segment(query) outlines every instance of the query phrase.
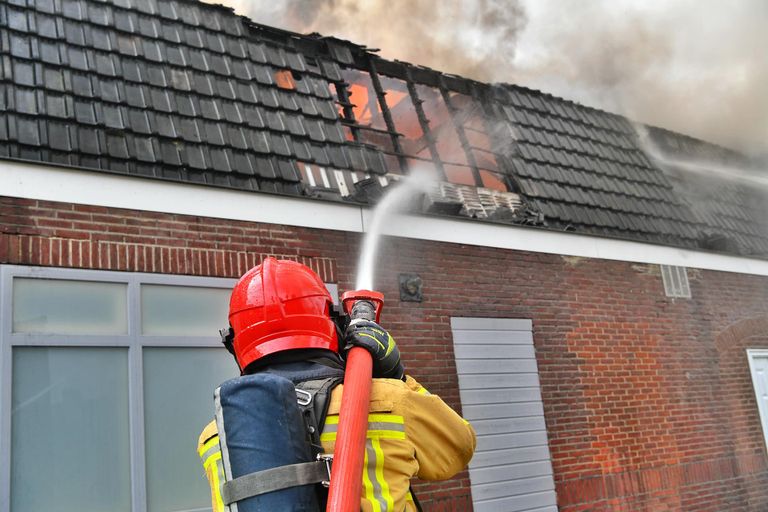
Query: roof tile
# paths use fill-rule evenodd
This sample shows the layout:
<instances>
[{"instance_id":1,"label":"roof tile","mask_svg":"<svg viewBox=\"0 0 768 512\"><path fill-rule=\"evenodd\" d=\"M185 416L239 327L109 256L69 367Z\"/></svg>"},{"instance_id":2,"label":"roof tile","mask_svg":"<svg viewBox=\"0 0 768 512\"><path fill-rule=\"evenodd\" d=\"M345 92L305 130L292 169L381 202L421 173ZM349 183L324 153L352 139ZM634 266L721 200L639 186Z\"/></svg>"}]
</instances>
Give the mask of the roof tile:
<instances>
[{"instance_id":1,"label":"roof tile","mask_svg":"<svg viewBox=\"0 0 768 512\"><path fill-rule=\"evenodd\" d=\"M313 160L319 165L329 165L330 161L323 145L311 143L310 146L310 150L312 154Z\"/></svg>"},{"instance_id":2,"label":"roof tile","mask_svg":"<svg viewBox=\"0 0 768 512\"><path fill-rule=\"evenodd\" d=\"M247 81L253 79L251 72L253 66L247 61L239 59L233 59L230 61L230 65L232 73L238 79Z\"/></svg>"},{"instance_id":3,"label":"roof tile","mask_svg":"<svg viewBox=\"0 0 768 512\"><path fill-rule=\"evenodd\" d=\"M184 144L183 149L182 156L184 164L195 169L206 169L207 167L205 156L203 150L203 146L192 144Z\"/></svg>"},{"instance_id":4,"label":"roof tile","mask_svg":"<svg viewBox=\"0 0 768 512\"><path fill-rule=\"evenodd\" d=\"M227 131L227 140L229 144L236 148L241 149L247 149L248 147L246 140L244 131L240 127L234 126L228 126Z\"/></svg>"},{"instance_id":5,"label":"roof tile","mask_svg":"<svg viewBox=\"0 0 768 512\"><path fill-rule=\"evenodd\" d=\"M71 151L72 147L68 125L57 121L50 121L47 123L48 137L48 144L51 148L64 151Z\"/></svg>"},{"instance_id":6,"label":"roof tile","mask_svg":"<svg viewBox=\"0 0 768 512\"><path fill-rule=\"evenodd\" d=\"M224 40L221 35L215 32L211 31L205 31L206 42L206 48L214 52L219 53L225 53L225 44ZM209 17L206 14L205 18Z\"/></svg>"},{"instance_id":7,"label":"roof tile","mask_svg":"<svg viewBox=\"0 0 768 512\"><path fill-rule=\"evenodd\" d=\"M238 82L237 85L237 99L249 103L256 103L257 99L256 94L252 85L246 83Z\"/></svg>"},{"instance_id":8,"label":"roof tile","mask_svg":"<svg viewBox=\"0 0 768 512\"><path fill-rule=\"evenodd\" d=\"M333 166L339 168L345 168L349 166L346 156L341 147L336 145L327 145L326 150Z\"/></svg>"},{"instance_id":9,"label":"roof tile","mask_svg":"<svg viewBox=\"0 0 768 512\"><path fill-rule=\"evenodd\" d=\"M251 105L245 105L243 108L243 113L245 121L249 126L256 128L262 128L265 126L264 117L265 115L260 107L258 107Z\"/></svg>"},{"instance_id":10,"label":"roof tile","mask_svg":"<svg viewBox=\"0 0 768 512\"><path fill-rule=\"evenodd\" d=\"M101 147L100 142L103 136L100 130L83 127L79 127L77 130L77 144L79 151L90 154L100 154L103 150Z\"/></svg>"},{"instance_id":11,"label":"roof tile","mask_svg":"<svg viewBox=\"0 0 768 512\"><path fill-rule=\"evenodd\" d=\"M141 161L150 162L156 161L156 157L152 139L144 137L133 137L134 151L133 156Z\"/></svg>"},{"instance_id":12,"label":"roof tile","mask_svg":"<svg viewBox=\"0 0 768 512\"><path fill-rule=\"evenodd\" d=\"M278 169L282 178L288 181L299 181L301 176L295 161L283 159L278 159L277 161Z\"/></svg>"},{"instance_id":13,"label":"roof tile","mask_svg":"<svg viewBox=\"0 0 768 512\"><path fill-rule=\"evenodd\" d=\"M386 163L382 153L369 148L365 148L364 152L367 164L370 171L381 175L386 174L387 170Z\"/></svg>"},{"instance_id":14,"label":"roof tile","mask_svg":"<svg viewBox=\"0 0 768 512\"><path fill-rule=\"evenodd\" d=\"M335 103L333 101L310 98L310 99L314 104L320 116L328 120L336 120L338 116Z\"/></svg>"},{"instance_id":15,"label":"roof tile","mask_svg":"<svg viewBox=\"0 0 768 512\"><path fill-rule=\"evenodd\" d=\"M248 158L247 152L235 150L227 150L227 152L233 171L243 174L252 175L255 173L253 168L251 159Z\"/></svg>"},{"instance_id":16,"label":"roof tile","mask_svg":"<svg viewBox=\"0 0 768 512\"><path fill-rule=\"evenodd\" d=\"M178 128L179 121L177 117L160 113L154 113L154 115L149 118L154 132L165 137L174 138L178 136Z\"/></svg>"},{"instance_id":17,"label":"roof tile","mask_svg":"<svg viewBox=\"0 0 768 512\"><path fill-rule=\"evenodd\" d=\"M138 109L128 108L127 111L128 119L128 123L132 130L135 132L147 134L151 133L149 122L146 111Z\"/></svg>"},{"instance_id":18,"label":"roof tile","mask_svg":"<svg viewBox=\"0 0 768 512\"><path fill-rule=\"evenodd\" d=\"M224 145L225 141L224 142L223 134L221 130L221 124L214 122L207 122L205 121L202 123L203 127L203 136L204 140L210 144L219 145Z\"/></svg>"},{"instance_id":19,"label":"roof tile","mask_svg":"<svg viewBox=\"0 0 768 512\"><path fill-rule=\"evenodd\" d=\"M226 51L231 55L239 59L243 59L247 57L248 53L246 45L239 39L231 37L226 37L225 39Z\"/></svg>"},{"instance_id":20,"label":"roof tile","mask_svg":"<svg viewBox=\"0 0 768 512\"><path fill-rule=\"evenodd\" d=\"M223 172L229 172L232 170L228 160L226 151L222 148L209 148L209 153L211 165L215 170Z\"/></svg>"},{"instance_id":21,"label":"roof tile","mask_svg":"<svg viewBox=\"0 0 768 512\"><path fill-rule=\"evenodd\" d=\"M268 132L263 131L259 130L248 130L250 145L250 149L261 153L268 154L271 150L270 139L268 139Z\"/></svg>"},{"instance_id":22,"label":"roof tile","mask_svg":"<svg viewBox=\"0 0 768 512\"><path fill-rule=\"evenodd\" d=\"M178 118L179 135L188 142L200 142L202 141L196 119L191 118L182 117Z\"/></svg>"},{"instance_id":23,"label":"roof tile","mask_svg":"<svg viewBox=\"0 0 768 512\"><path fill-rule=\"evenodd\" d=\"M331 40L327 40L327 44L330 52L333 58L337 61L343 64L352 64L354 61L352 54L348 47L339 42Z\"/></svg>"},{"instance_id":24,"label":"roof tile","mask_svg":"<svg viewBox=\"0 0 768 512\"><path fill-rule=\"evenodd\" d=\"M308 142L294 139L293 138L292 143L293 153L297 159L304 161L311 161L313 157Z\"/></svg>"},{"instance_id":25,"label":"roof tile","mask_svg":"<svg viewBox=\"0 0 768 512\"><path fill-rule=\"evenodd\" d=\"M287 64L284 56L285 52L270 45L264 46L264 53L265 53L267 62L278 68L285 68Z\"/></svg>"},{"instance_id":26,"label":"roof tile","mask_svg":"<svg viewBox=\"0 0 768 512\"><path fill-rule=\"evenodd\" d=\"M85 13L80 2L76 0L61 0L60 11L59 11L63 16L77 20L85 20Z\"/></svg>"},{"instance_id":27,"label":"roof tile","mask_svg":"<svg viewBox=\"0 0 768 512\"><path fill-rule=\"evenodd\" d=\"M287 65L290 69L301 72L306 71L307 69L303 55L296 53L292 51L284 51L284 57Z\"/></svg>"},{"instance_id":28,"label":"roof tile","mask_svg":"<svg viewBox=\"0 0 768 512\"><path fill-rule=\"evenodd\" d=\"M313 98L307 96L301 95L297 95L296 99L299 106L303 114L310 116L315 116L319 115L316 103L314 102Z\"/></svg>"},{"instance_id":29,"label":"roof tile","mask_svg":"<svg viewBox=\"0 0 768 512\"><path fill-rule=\"evenodd\" d=\"M265 118L267 126L272 130L281 131L287 131L282 117L279 111L269 110L265 112L266 114Z\"/></svg>"},{"instance_id":30,"label":"roof tile","mask_svg":"<svg viewBox=\"0 0 768 512\"><path fill-rule=\"evenodd\" d=\"M99 115L98 122L110 128L119 129L124 129L126 126L123 117L122 109L118 106L102 103L99 109L97 105L97 115Z\"/></svg>"},{"instance_id":31,"label":"roof tile","mask_svg":"<svg viewBox=\"0 0 768 512\"><path fill-rule=\"evenodd\" d=\"M160 155L161 161L167 164L174 165L181 165L181 160L179 152L179 144L175 142L169 141L160 141Z\"/></svg>"},{"instance_id":32,"label":"roof tile","mask_svg":"<svg viewBox=\"0 0 768 512\"><path fill-rule=\"evenodd\" d=\"M272 158L249 154L248 157L251 160L253 168L258 175L264 178L272 179L277 178L278 174L276 159Z\"/></svg>"},{"instance_id":33,"label":"roof tile","mask_svg":"<svg viewBox=\"0 0 768 512\"><path fill-rule=\"evenodd\" d=\"M27 144L33 146L40 146L40 131L38 126L37 119L26 117L16 116L16 136L18 141L23 144Z\"/></svg>"},{"instance_id":34,"label":"roof tile","mask_svg":"<svg viewBox=\"0 0 768 512\"><path fill-rule=\"evenodd\" d=\"M171 104L169 94L166 90L161 89L157 88L150 88L150 95L152 106L154 109L165 112L170 112L173 110Z\"/></svg>"},{"instance_id":35,"label":"roof tile","mask_svg":"<svg viewBox=\"0 0 768 512\"><path fill-rule=\"evenodd\" d=\"M239 104L235 102L229 101L219 101L218 103L220 111L222 112L225 119L231 123L240 124L243 122L243 116L241 108Z\"/></svg>"},{"instance_id":36,"label":"roof tile","mask_svg":"<svg viewBox=\"0 0 768 512\"><path fill-rule=\"evenodd\" d=\"M292 156L292 151L289 146L287 137L284 135L276 133L270 133L270 140L271 150L275 153L282 156Z\"/></svg>"},{"instance_id":37,"label":"roof tile","mask_svg":"<svg viewBox=\"0 0 768 512\"><path fill-rule=\"evenodd\" d=\"M267 67L256 64L250 63L247 63L251 73L258 83L265 85L270 85L274 84L274 79L271 70Z\"/></svg>"},{"instance_id":38,"label":"roof tile","mask_svg":"<svg viewBox=\"0 0 768 512\"><path fill-rule=\"evenodd\" d=\"M182 33L181 28L178 24L165 23L161 23L162 38L170 42L178 44L182 42ZM161 5L165 4L167 2L162 2Z\"/></svg>"},{"instance_id":39,"label":"roof tile","mask_svg":"<svg viewBox=\"0 0 768 512\"><path fill-rule=\"evenodd\" d=\"M340 69L337 63L332 61L328 61L324 59L318 59L322 72L329 80L334 81L341 81L342 79Z\"/></svg>"},{"instance_id":40,"label":"roof tile","mask_svg":"<svg viewBox=\"0 0 768 512\"><path fill-rule=\"evenodd\" d=\"M233 82L225 78L214 78L215 86L215 91L218 96L232 100L234 100L236 97L233 86Z\"/></svg>"},{"instance_id":41,"label":"roof tile","mask_svg":"<svg viewBox=\"0 0 768 512\"><path fill-rule=\"evenodd\" d=\"M180 114L188 116L198 117L199 110L199 104L196 97L189 94L176 94L176 102L177 110Z\"/></svg>"},{"instance_id":42,"label":"roof tile","mask_svg":"<svg viewBox=\"0 0 768 512\"><path fill-rule=\"evenodd\" d=\"M129 156L125 135L123 132L115 131L107 133L107 151L109 155L116 158L127 159Z\"/></svg>"},{"instance_id":43,"label":"roof tile","mask_svg":"<svg viewBox=\"0 0 768 512\"><path fill-rule=\"evenodd\" d=\"M260 103L266 106L273 108L277 108L279 105L275 91L271 87L257 87L257 95Z\"/></svg>"}]
</instances>

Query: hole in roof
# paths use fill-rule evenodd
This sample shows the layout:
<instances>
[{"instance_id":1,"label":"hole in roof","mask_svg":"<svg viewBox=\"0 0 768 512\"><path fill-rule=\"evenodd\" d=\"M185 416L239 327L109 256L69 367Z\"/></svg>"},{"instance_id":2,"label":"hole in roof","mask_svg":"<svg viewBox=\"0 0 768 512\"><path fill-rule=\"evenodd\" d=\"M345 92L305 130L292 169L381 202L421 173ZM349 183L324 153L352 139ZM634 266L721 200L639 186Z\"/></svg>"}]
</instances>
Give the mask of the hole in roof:
<instances>
[{"instance_id":1,"label":"hole in roof","mask_svg":"<svg viewBox=\"0 0 768 512\"><path fill-rule=\"evenodd\" d=\"M278 88L290 90L295 90L296 86L293 71L285 69L281 69L274 72L274 76L275 82Z\"/></svg>"}]
</instances>

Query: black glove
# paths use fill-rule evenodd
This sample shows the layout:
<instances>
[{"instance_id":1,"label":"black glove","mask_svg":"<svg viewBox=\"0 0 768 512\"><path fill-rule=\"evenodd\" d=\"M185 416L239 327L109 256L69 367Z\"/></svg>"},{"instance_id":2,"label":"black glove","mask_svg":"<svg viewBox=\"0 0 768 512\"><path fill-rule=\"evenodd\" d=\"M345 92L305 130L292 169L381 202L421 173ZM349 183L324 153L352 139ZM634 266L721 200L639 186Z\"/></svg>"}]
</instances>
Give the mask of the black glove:
<instances>
[{"instance_id":1,"label":"black glove","mask_svg":"<svg viewBox=\"0 0 768 512\"><path fill-rule=\"evenodd\" d=\"M364 348L371 353L373 361L373 378L384 378L403 379L404 373L404 368L400 360L400 353L392 336L375 322L364 320L353 320L347 328L344 335L345 345L344 349L345 355L354 345Z\"/></svg>"}]
</instances>

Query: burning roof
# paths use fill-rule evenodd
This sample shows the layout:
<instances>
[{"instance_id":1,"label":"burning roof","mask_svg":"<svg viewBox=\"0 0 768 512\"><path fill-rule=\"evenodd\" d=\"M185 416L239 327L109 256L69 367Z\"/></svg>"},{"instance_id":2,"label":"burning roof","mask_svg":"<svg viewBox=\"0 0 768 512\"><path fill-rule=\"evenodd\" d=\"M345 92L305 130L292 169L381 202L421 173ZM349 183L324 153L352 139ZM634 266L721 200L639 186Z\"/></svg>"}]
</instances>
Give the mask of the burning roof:
<instances>
[{"instance_id":1,"label":"burning roof","mask_svg":"<svg viewBox=\"0 0 768 512\"><path fill-rule=\"evenodd\" d=\"M1 84L0 157L47 162L107 172L333 200L367 200L366 185L383 186L402 175L414 172L432 173L440 183L428 200L430 211L688 247L711 247L712 236L726 236L734 242L722 251L768 255L768 233L762 225L766 201L748 207L739 199L745 192L735 185L730 196L713 198L729 213L704 212L681 187L679 180L646 155L636 129L627 119L518 86L482 83L401 62L385 60L362 46L330 37L297 34L254 23L224 7L183 0L37 0L16 0L0 5Z\"/></svg>"}]
</instances>

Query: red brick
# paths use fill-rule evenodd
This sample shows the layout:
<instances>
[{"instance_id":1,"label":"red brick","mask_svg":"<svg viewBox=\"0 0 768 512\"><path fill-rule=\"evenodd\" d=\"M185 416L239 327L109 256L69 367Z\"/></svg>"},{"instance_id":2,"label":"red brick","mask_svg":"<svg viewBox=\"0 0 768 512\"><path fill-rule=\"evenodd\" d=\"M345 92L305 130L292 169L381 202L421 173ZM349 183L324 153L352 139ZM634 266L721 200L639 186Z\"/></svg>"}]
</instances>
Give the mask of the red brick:
<instances>
[{"instance_id":1,"label":"red brick","mask_svg":"<svg viewBox=\"0 0 768 512\"><path fill-rule=\"evenodd\" d=\"M455 316L532 318L535 347L560 512L663 510L728 511L768 510L768 462L744 349L768 346L768 278L710 271L690 271L692 300L666 299L657 266L591 259L567 260L558 256L388 237L382 246L374 282L387 298L382 319L398 341L409 371L449 403L460 407L449 319ZM30 265L53 264L44 251L53 239L56 253L77 267L237 277L270 254L303 262L344 291L354 287L360 238L358 234L95 207L0 198L0 215L9 221L0 224L0 262ZM426 510L471 511L468 474L463 473L451 481L416 485ZM397 274L407 272L422 275L425 295L423 303L400 303Z\"/></svg>"}]
</instances>

